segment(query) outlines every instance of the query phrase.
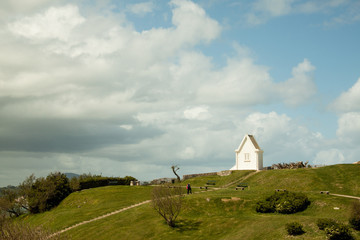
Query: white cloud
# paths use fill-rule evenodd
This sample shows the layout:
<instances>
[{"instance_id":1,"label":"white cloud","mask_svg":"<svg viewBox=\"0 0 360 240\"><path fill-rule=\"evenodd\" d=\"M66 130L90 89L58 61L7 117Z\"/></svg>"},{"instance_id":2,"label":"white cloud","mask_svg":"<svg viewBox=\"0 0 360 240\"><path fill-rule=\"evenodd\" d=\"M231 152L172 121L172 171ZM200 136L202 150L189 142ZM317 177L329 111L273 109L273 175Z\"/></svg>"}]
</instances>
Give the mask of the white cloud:
<instances>
[{"instance_id":1,"label":"white cloud","mask_svg":"<svg viewBox=\"0 0 360 240\"><path fill-rule=\"evenodd\" d=\"M338 7L342 5L346 4L349 2L346 0L329 0L327 1L311 1L301 2L296 6L297 10L298 11L306 13L312 13Z\"/></svg>"},{"instance_id":2,"label":"white cloud","mask_svg":"<svg viewBox=\"0 0 360 240\"><path fill-rule=\"evenodd\" d=\"M305 161L312 160L318 148L324 145L324 140L322 136L319 132L312 132L307 128L296 123L295 121L285 114L279 114L275 112L263 113L256 112L247 116L243 122L240 121L236 124L250 134L254 134L260 146L264 151L264 164L269 165L275 163L284 162Z\"/></svg>"},{"instance_id":3,"label":"white cloud","mask_svg":"<svg viewBox=\"0 0 360 240\"><path fill-rule=\"evenodd\" d=\"M248 23L252 25L256 25L261 24L265 22L269 19L273 17L277 17L289 14L292 10L292 6L293 0L256 0L252 5L252 10L246 15L246 19Z\"/></svg>"},{"instance_id":4,"label":"white cloud","mask_svg":"<svg viewBox=\"0 0 360 240\"><path fill-rule=\"evenodd\" d=\"M213 73L206 83L206 85L201 86L198 93L199 100L207 103L227 103L241 105L250 105L264 103L269 97L269 93L271 94L273 83L268 73L267 67L255 65L251 59L246 58L241 60L233 59L229 59L227 66L220 71Z\"/></svg>"},{"instance_id":5,"label":"white cloud","mask_svg":"<svg viewBox=\"0 0 360 240\"><path fill-rule=\"evenodd\" d=\"M360 112L351 112L343 114L339 117L338 124L338 128L336 133L340 140L345 142L347 145L351 144L351 146L355 147L359 146L360 142Z\"/></svg>"},{"instance_id":6,"label":"white cloud","mask_svg":"<svg viewBox=\"0 0 360 240\"><path fill-rule=\"evenodd\" d=\"M292 14L311 14L321 12L325 13L329 15L329 11L333 14L337 14L337 12L333 13L332 9L338 9L345 6L350 10L345 13L340 15L332 18L332 20L325 22L325 25L329 25L341 23L347 23L357 21L359 20L359 16L358 11L353 9L358 9L359 5L356 1L352 2L347 0L340 0L318 1L305 1L283 0L258 0L253 2L249 12L246 15L246 21L251 25L255 25L262 24L273 18L279 17Z\"/></svg>"},{"instance_id":7,"label":"white cloud","mask_svg":"<svg viewBox=\"0 0 360 240\"><path fill-rule=\"evenodd\" d=\"M26 1L16 0L13 0L9 1L1 1L1 5L0 3L1 9L7 9L5 8L20 10L24 10L24 9L28 10L32 10L37 7L40 6L47 4L45 3L54 2L51 0L30 0Z\"/></svg>"},{"instance_id":8,"label":"white cloud","mask_svg":"<svg viewBox=\"0 0 360 240\"><path fill-rule=\"evenodd\" d=\"M306 58L304 61L293 68L292 73L293 77L285 82L284 83L280 83L278 88L279 92L283 97L285 103L289 105L296 106L307 102L315 95L316 91L316 86L313 80L312 74L315 68Z\"/></svg>"},{"instance_id":9,"label":"white cloud","mask_svg":"<svg viewBox=\"0 0 360 240\"><path fill-rule=\"evenodd\" d=\"M248 116L247 117L244 122L246 129L248 129L255 135L260 137L264 141L271 143L275 142L280 143L284 147L290 144L296 145L299 148L305 149L310 146L309 142L313 141L315 142L321 140L322 138L321 134L312 132L310 130L303 126L296 124L290 117L285 114L279 114L275 112L265 113L258 113L253 113Z\"/></svg>"},{"instance_id":10,"label":"white cloud","mask_svg":"<svg viewBox=\"0 0 360 240\"><path fill-rule=\"evenodd\" d=\"M275 83L269 75L267 67L254 64L251 58L229 59L227 66L220 71L212 73L208 78L206 84L200 87L198 93L199 100L205 103L224 103L242 105L246 105L265 104L278 101L283 100L286 105L297 106L307 102L316 94L316 87L312 77L312 73L316 68L306 59L293 68L292 73L293 77L285 82Z\"/></svg>"},{"instance_id":11,"label":"white cloud","mask_svg":"<svg viewBox=\"0 0 360 240\"><path fill-rule=\"evenodd\" d=\"M212 120L199 123L196 121L188 121L184 122L181 115L175 114L158 114L150 120L148 118L147 124L161 128L164 134L153 139L143 141L140 145L139 149L152 149L146 152L147 157L153 156L165 164L168 160L168 156L173 155L175 152L178 159L173 158L176 164L181 164L188 165L190 164L203 165L213 164L215 168L226 169L225 166L232 167L234 160L234 149L239 145L245 133L254 134L261 148L265 151L264 160L264 165L269 165L280 162L305 161L312 160L319 149L326 145L326 142L321 134L317 132L313 132L303 126L298 124L291 118L285 114L279 114L275 112L265 113L257 112L249 114L239 114L239 112L224 111L216 108L212 110Z\"/></svg>"},{"instance_id":12,"label":"white cloud","mask_svg":"<svg viewBox=\"0 0 360 240\"><path fill-rule=\"evenodd\" d=\"M360 78L348 91L342 93L334 102L330 104L330 108L340 113L338 120L338 127L336 132L337 140L336 145L341 149L342 153L345 157L346 162L354 162L358 161L359 151L358 147L360 143L360 110L359 106L360 98Z\"/></svg>"},{"instance_id":13,"label":"white cloud","mask_svg":"<svg viewBox=\"0 0 360 240\"><path fill-rule=\"evenodd\" d=\"M147 13L152 12L155 6L154 6L153 2L143 2L135 4L127 5L126 9L131 12L138 15L143 15Z\"/></svg>"},{"instance_id":14,"label":"white cloud","mask_svg":"<svg viewBox=\"0 0 360 240\"><path fill-rule=\"evenodd\" d=\"M2 19L4 20L10 17L12 18L18 16L31 13L42 9L47 6L51 5L52 4L56 4L63 0L30 0L26 1L18 0L11 0L7 1L0 1L0 23Z\"/></svg>"},{"instance_id":15,"label":"white cloud","mask_svg":"<svg viewBox=\"0 0 360 240\"><path fill-rule=\"evenodd\" d=\"M124 124L119 126L120 127L127 130L132 130L133 128L133 126L128 124Z\"/></svg>"},{"instance_id":16,"label":"white cloud","mask_svg":"<svg viewBox=\"0 0 360 240\"><path fill-rule=\"evenodd\" d=\"M184 150L179 153L179 157L182 159L193 159L196 155L196 153L193 147L186 147Z\"/></svg>"},{"instance_id":17,"label":"white cloud","mask_svg":"<svg viewBox=\"0 0 360 240\"><path fill-rule=\"evenodd\" d=\"M52 7L43 13L30 17L26 17L19 20L9 25L9 29L14 33L21 36L31 39L37 40L58 39L63 41L67 41L74 28L83 23L85 20L79 13L78 7L74 5L67 5L59 8Z\"/></svg>"},{"instance_id":18,"label":"white cloud","mask_svg":"<svg viewBox=\"0 0 360 240\"><path fill-rule=\"evenodd\" d=\"M353 162L358 161L358 157L359 153L358 147L360 143L360 109L359 105L360 99L360 77L357 82L347 91L342 93L334 102L330 104L330 108L340 113L338 120L338 126L336 134L338 138L338 145L341 146L344 151L344 156L345 154L347 162L349 161Z\"/></svg>"},{"instance_id":19,"label":"white cloud","mask_svg":"<svg viewBox=\"0 0 360 240\"><path fill-rule=\"evenodd\" d=\"M254 9L257 11L265 13L270 15L271 16L280 16L285 15L291 12L292 9L291 4L295 1L291 0L259 0L254 3Z\"/></svg>"},{"instance_id":20,"label":"white cloud","mask_svg":"<svg viewBox=\"0 0 360 240\"><path fill-rule=\"evenodd\" d=\"M172 20L173 24L177 27L176 37L177 38L183 41L185 40L190 43L193 44L198 41L202 40L207 41L213 40L215 38L220 34L221 28L217 21L212 19L206 15L205 11L196 4L190 1L182 0L172 0L170 4L176 7L173 11L173 16ZM174 41L177 39L171 39Z\"/></svg>"},{"instance_id":21,"label":"white cloud","mask_svg":"<svg viewBox=\"0 0 360 240\"><path fill-rule=\"evenodd\" d=\"M186 119L193 120L205 120L210 118L211 116L208 111L208 107L206 106L198 106L200 107L195 107L186 109L184 112L184 116Z\"/></svg>"},{"instance_id":22,"label":"white cloud","mask_svg":"<svg viewBox=\"0 0 360 240\"><path fill-rule=\"evenodd\" d=\"M343 112L360 111L360 77L355 84L347 91L343 93L331 104L331 108L335 109L336 111Z\"/></svg>"},{"instance_id":23,"label":"white cloud","mask_svg":"<svg viewBox=\"0 0 360 240\"><path fill-rule=\"evenodd\" d=\"M346 161L346 160L342 152L338 149L337 149L333 148L335 149L330 149L321 151L317 153L313 161L313 164L318 165L329 165L345 163Z\"/></svg>"},{"instance_id":24,"label":"white cloud","mask_svg":"<svg viewBox=\"0 0 360 240\"><path fill-rule=\"evenodd\" d=\"M131 64L135 61L140 67L157 59L165 59L171 56L177 51L183 48L195 45L203 41L208 42L217 37L220 33L221 29L219 24L214 20L208 17L203 9L194 3L189 1L172 1L173 13L172 20L174 27L166 28L154 28L147 31L137 32L124 20L119 22L111 21L103 16L90 16L86 18L80 15L78 7L74 5L68 5L61 7L52 7L40 14L30 17L25 17L18 20L9 25L9 29L13 33L31 40L37 41L41 40L49 51L74 57L78 57L84 55L97 57L117 53L122 56L123 64ZM46 40L61 40L59 41L44 41Z\"/></svg>"}]
</instances>

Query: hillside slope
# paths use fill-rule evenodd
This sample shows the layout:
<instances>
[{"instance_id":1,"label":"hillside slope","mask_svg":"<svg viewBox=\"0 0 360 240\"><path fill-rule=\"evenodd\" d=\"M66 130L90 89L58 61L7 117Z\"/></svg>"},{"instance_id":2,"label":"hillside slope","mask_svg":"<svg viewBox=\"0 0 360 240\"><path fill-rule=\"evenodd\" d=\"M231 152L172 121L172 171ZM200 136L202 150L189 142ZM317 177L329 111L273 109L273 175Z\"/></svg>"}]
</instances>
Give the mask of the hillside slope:
<instances>
[{"instance_id":1,"label":"hillside slope","mask_svg":"<svg viewBox=\"0 0 360 240\"><path fill-rule=\"evenodd\" d=\"M295 239L326 239L324 232L318 230L315 223L317 218L324 217L333 218L346 223L349 216L350 206L353 200L319 193L320 190L329 190L329 192L360 196L360 165L335 165L326 167L314 169L283 170L261 171L254 174L254 171L238 171L226 177L214 176L201 177L190 179L183 183L190 182L197 193L201 190L195 187L204 186L208 180L215 180L218 187L247 178L246 182L251 187L243 191L234 189L235 185L214 191L209 191L184 196L184 209L179 217L177 227L173 229L168 227L160 216L152 209L151 204L146 204L94 222L80 226L69 231L68 235L75 239L284 239L288 237L283 226L289 221L298 221L304 225L306 233L299 237L291 237ZM43 225L53 230L58 230L74 224L135 203L150 199L151 187L112 186L83 191L79 193L73 193L56 208L49 212L36 215L28 215L22 219L37 225ZM276 189L284 189L304 192L309 196L311 203L310 207L303 212L291 215L269 214L259 214L254 211L255 202L271 194ZM360 240L360 233L356 232L355 236Z\"/></svg>"},{"instance_id":2,"label":"hillside slope","mask_svg":"<svg viewBox=\"0 0 360 240\"><path fill-rule=\"evenodd\" d=\"M360 196L360 165L346 164L335 165L318 168L300 169L287 169L279 170L263 171L249 178L249 181L254 189L259 190L287 189L293 191L317 191L326 190L335 193Z\"/></svg>"}]
</instances>

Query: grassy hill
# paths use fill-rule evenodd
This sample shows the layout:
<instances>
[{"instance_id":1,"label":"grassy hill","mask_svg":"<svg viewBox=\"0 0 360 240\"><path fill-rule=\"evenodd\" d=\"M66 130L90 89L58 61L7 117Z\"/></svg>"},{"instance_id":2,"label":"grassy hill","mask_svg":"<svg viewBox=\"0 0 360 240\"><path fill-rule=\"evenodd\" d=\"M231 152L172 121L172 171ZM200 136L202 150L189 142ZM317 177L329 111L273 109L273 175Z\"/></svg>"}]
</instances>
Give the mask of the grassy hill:
<instances>
[{"instance_id":1,"label":"grassy hill","mask_svg":"<svg viewBox=\"0 0 360 240\"><path fill-rule=\"evenodd\" d=\"M169 228L157 213L152 209L151 204L146 204L88 224L83 225L66 232L73 239L216 239L326 239L325 233L316 228L316 219L325 217L333 218L346 223L349 216L352 199L320 194L319 190L326 190L335 193L360 196L360 165L335 165L316 169L278 170L256 172L252 171L237 171L228 176L213 176L199 177L188 180L181 184L191 183L195 193L201 190L197 187L204 186L208 180L216 180L215 187L230 186L214 191L210 191L184 196L184 207L178 219L177 228ZM21 220L37 225L42 225L55 231L75 224L151 198L152 187L110 186L73 193L56 208L43 214L23 216ZM259 214L254 211L255 202L272 193L275 189L284 189L306 193L311 201L310 207L305 211L291 215L271 214ZM304 225L306 233L298 237L288 237L283 226L290 221L298 221ZM250 188L243 191L233 189L237 182L247 182ZM360 232L353 234L360 240Z\"/></svg>"}]
</instances>

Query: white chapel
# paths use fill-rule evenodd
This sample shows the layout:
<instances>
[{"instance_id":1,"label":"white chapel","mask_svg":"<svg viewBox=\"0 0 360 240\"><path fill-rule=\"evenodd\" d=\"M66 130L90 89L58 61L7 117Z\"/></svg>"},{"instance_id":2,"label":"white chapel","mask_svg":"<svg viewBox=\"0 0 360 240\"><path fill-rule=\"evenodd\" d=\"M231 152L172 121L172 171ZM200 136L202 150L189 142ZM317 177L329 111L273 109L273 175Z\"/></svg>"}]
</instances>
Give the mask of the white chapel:
<instances>
[{"instance_id":1,"label":"white chapel","mask_svg":"<svg viewBox=\"0 0 360 240\"><path fill-rule=\"evenodd\" d=\"M229 170L259 170L263 169L263 151L259 146L254 137L254 136L248 134L244 136L244 137L238 148L235 151L236 157L236 161L235 166L234 166Z\"/></svg>"}]
</instances>

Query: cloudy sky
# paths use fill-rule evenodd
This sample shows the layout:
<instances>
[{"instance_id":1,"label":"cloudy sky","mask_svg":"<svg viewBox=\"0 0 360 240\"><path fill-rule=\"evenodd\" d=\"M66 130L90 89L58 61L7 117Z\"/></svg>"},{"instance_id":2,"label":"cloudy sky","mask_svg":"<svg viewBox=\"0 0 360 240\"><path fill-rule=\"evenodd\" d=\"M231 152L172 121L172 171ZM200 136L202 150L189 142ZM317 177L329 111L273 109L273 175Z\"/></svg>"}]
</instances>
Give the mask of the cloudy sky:
<instances>
[{"instance_id":1,"label":"cloudy sky","mask_svg":"<svg viewBox=\"0 0 360 240\"><path fill-rule=\"evenodd\" d=\"M326 1L298 0L201 0L197 1L177 0L168 1L100 0L7 0L0 3L0 186L17 185L33 172L38 178L54 171L101 174L107 176L133 176L141 180L173 176L170 165L180 165L180 175L229 169L235 164L235 150L246 133L253 134L264 151L264 166L279 162L308 161L312 164L326 165L359 161L360 147L360 2L356 0L330 0Z\"/></svg>"}]
</instances>

